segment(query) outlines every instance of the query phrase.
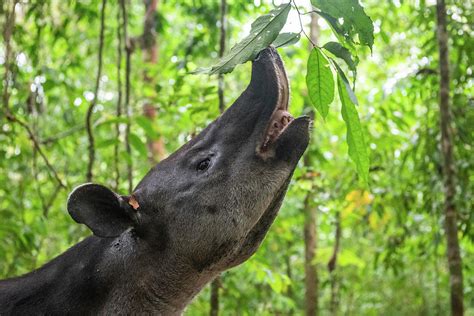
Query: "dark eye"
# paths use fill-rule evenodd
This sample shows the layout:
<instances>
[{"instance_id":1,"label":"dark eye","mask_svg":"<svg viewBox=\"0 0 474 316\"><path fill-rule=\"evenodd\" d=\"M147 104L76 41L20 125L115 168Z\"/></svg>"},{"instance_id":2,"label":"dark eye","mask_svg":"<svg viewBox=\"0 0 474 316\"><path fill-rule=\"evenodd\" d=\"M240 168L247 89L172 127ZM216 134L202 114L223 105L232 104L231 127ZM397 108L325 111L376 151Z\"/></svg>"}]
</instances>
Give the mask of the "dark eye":
<instances>
[{"instance_id":1,"label":"dark eye","mask_svg":"<svg viewBox=\"0 0 474 316\"><path fill-rule=\"evenodd\" d=\"M210 160L211 159L207 158L203 160L198 163L197 168L198 171L204 171L208 169L210 165Z\"/></svg>"}]
</instances>

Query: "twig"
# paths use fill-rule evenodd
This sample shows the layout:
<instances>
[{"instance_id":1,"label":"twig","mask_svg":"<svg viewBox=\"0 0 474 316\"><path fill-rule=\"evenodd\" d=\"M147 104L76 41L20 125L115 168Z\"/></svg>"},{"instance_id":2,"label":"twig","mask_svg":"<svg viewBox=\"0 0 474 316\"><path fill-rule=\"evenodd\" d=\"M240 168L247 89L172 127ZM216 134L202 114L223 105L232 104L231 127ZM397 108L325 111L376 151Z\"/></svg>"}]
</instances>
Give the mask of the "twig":
<instances>
[{"instance_id":1,"label":"twig","mask_svg":"<svg viewBox=\"0 0 474 316\"><path fill-rule=\"evenodd\" d=\"M302 32L312 45L313 47L317 47L317 46L310 37L311 36L308 36L304 29L303 24L301 18L302 13L300 11L295 1L296 0L292 0L292 2L298 14L298 16L300 27L300 32Z\"/></svg>"},{"instance_id":2,"label":"twig","mask_svg":"<svg viewBox=\"0 0 474 316\"><path fill-rule=\"evenodd\" d=\"M89 152L89 160L88 164L86 177L88 182L92 181L93 175L93 167L95 159L95 144L91 121L93 111L96 104L97 104L98 94L100 86L100 80L102 69L102 60L104 41L104 37L105 11L107 0L102 0L101 15L101 20L99 41L98 64L96 81L94 93L94 97L89 106L86 117L86 122L85 124L89 142L88 150Z\"/></svg>"},{"instance_id":3,"label":"twig","mask_svg":"<svg viewBox=\"0 0 474 316\"><path fill-rule=\"evenodd\" d=\"M35 147L33 150L32 170L35 181L35 186L37 193L38 196L40 200L43 211L44 213L45 207L45 202L44 197L41 191L41 188L39 184L38 170L37 165L37 151Z\"/></svg>"},{"instance_id":4,"label":"twig","mask_svg":"<svg viewBox=\"0 0 474 316\"><path fill-rule=\"evenodd\" d=\"M129 142L130 128L131 122L130 117L131 113L130 108L130 84L131 62L132 44L128 36L127 28L128 20L128 16L127 16L125 0L120 0L120 4L122 9L123 19L123 29L125 42L126 58L126 66L125 89L125 112L127 120L127 124L125 134L125 143L126 151L128 155L127 168L127 173L129 193L133 190L133 182L132 163L130 141Z\"/></svg>"},{"instance_id":5,"label":"twig","mask_svg":"<svg viewBox=\"0 0 474 316\"><path fill-rule=\"evenodd\" d=\"M117 89L118 97L116 109L116 115L119 119L122 115L122 79L121 81L122 70L121 66L122 60L122 34L121 30L122 26L120 23L122 17L121 13L121 9L119 7L117 14L117 19L118 23L117 30L117 38L118 42L117 49ZM119 145L118 143L114 145L114 155L115 177L115 184L114 189L117 191L119 187L120 175L119 161L118 157L119 149ZM120 123L116 123L116 136L118 140L120 137Z\"/></svg>"},{"instance_id":6,"label":"twig","mask_svg":"<svg viewBox=\"0 0 474 316\"><path fill-rule=\"evenodd\" d=\"M335 217L335 242L332 255L327 265L328 265L328 269L331 274L335 269L337 264L337 259L340 247L341 232L340 213L341 212L337 211Z\"/></svg>"},{"instance_id":7,"label":"twig","mask_svg":"<svg viewBox=\"0 0 474 316\"><path fill-rule=\"evenodd\" d=\"M48 137L44 139L39 141L39 143L43 145L47 145L55 142L61 139L69 136L85 128L85 125L83 124L72 127L71 129L56 134L56 135Z\"/></svg>"},{"instance_id":8,"label":"twig","mask_svg":"<svg viewBox=\"0 0 474 316\"><path fill-rule=\"evenodd\" d=\"M330 306L330 310L332 315L337 315L338 305L339 305L338 292L338 277L335 271L337 265L337 261L338 255L340 249L341 229L341 222L340 213L341 212L337 211L335 217L335 242L332 255L328 263L328 268L330 275L331 291Z\"/></svg>"},{"instance_id":9,"label":"twig","mask_svg":"<svg viewBox=\"0 0 474 316\"><path fill-rule=\"evenodd\" d=\"M45 205L43 211L43 215L44 217L48 217L49 211L52 205L56 199L61 188L59 185L58 185L55 190L52 194L48 201Z\"/></svg>"},{"instance_id":10,"label":"twig","mask_svg":"<svg viewBox=\"0 0 474 316\"><path fill-rule=\"evenodd\" d=\"M35 148L43 159L48 168L58 183L62 188L67 188L52 165L51 164L46 156L43 151L39 143L28 124L19 119L11 113L7 113L7 119L12 122L14 122L23 127L27 132Z\"/></svg>"},{"instance_id":11,"label":"twig","mask_svg":"<svg viewBox=\"0 0 474 316\"><path fill-rule=\"evenodd\" d=\"M315 10L310 10L312 11L309 11L305 12L299 14L301 15L306 15L314 13L319 14L321 13L321 11Z\"/></svg>"}]
</instances>

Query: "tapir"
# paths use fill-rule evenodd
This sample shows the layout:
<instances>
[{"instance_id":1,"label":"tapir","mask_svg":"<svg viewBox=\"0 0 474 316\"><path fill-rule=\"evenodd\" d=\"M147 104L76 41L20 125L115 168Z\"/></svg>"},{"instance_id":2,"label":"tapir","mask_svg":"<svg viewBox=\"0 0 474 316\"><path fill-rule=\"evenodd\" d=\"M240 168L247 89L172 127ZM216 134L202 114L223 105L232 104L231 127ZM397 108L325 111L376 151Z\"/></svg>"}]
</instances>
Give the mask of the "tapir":
<instances>
[{"instance_id":1,"label":"tapir","mask_svg":"<svg viewBox=\"0 0 474 316\"><path fill-rule=\"evenodd\" d=\"M135 314L181 315L187 306L203 287L222 272L243 263L256 252L278 213L294 170L308 145L311 120L304 116L294 119L288 111L289 97L289 84L281 58L272 46L260 52L252 62L251 80L247 88L227 110L200 133L150 170L129 196L121 196L103 185L89 183L79 186L70 193L67 203L67 211L76 222L86 225L93 234L40 268L23 276L0 281L0 315L64 315L68 314L95 315Z\"/></svg>"}]
</instances>

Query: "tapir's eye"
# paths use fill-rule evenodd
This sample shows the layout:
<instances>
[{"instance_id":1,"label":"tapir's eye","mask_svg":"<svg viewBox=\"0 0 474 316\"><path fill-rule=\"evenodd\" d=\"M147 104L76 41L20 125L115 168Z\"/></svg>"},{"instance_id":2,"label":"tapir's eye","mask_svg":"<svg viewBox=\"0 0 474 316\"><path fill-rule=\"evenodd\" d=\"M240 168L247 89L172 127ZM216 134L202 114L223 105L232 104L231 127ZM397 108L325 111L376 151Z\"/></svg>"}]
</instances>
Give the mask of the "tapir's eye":
<instances>
[{"instance_id":1,"label":"tapir's eye","mask_svg":"<svg viewBox=\"0 0 474 316\"><path fill-rule=\"evenodd\" d=\"M197 168L198 171L204 171L208 169L211 163L211 162L209 158L207 158L203 160L198 163Z\"/></svg>"}]
</instances>

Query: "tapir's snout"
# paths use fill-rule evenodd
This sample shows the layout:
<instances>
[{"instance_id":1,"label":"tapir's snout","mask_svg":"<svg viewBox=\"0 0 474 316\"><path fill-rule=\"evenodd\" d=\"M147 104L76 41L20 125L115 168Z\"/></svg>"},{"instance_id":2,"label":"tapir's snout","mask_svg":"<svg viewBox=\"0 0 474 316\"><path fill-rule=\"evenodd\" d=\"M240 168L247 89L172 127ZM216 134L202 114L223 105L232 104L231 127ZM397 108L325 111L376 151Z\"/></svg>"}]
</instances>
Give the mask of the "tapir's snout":
<instances>
[{"instance_id":1,"label":"tapir's snout","mask_svg":"<svg viewBox=\"0 0 474 316\"><path fill-rule=\"evenodd\" d=\"M289 103L290 87L283 63L275 48L269 47L259 53L252 64L252 74L249 86L221 118L218 123L227 126L232 126L234 130L241 130L237 133L240 137L244 137L255 142L255 154L264 159L274 157L296 163L308 145L309 139L310 120L307 116L294 119L289 112Z\"/></svg>"}]
</instances>

